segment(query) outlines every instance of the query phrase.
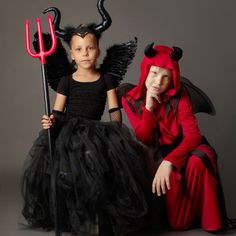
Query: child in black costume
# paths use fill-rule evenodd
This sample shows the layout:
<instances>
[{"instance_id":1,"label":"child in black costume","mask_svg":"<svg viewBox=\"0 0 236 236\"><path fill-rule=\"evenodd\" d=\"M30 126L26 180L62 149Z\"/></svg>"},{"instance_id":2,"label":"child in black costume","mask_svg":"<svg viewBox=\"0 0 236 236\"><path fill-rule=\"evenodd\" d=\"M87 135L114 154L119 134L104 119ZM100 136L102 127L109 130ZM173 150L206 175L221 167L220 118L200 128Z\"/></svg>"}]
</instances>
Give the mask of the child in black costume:
<instances>
[{"instance_id":1,"label":"child in black costume","mask_svg":"<svg viewBox=\"0 0 236 236\"><path fill-rule=\"evenodd\" d=\"M27 221L33 226L51 229L55 226L54 208L52 203L51 182L56 182L57 215L59 230L81 235L98 235L107 235L112 236L121 227L140 223L147 212L147 206L145 192L147 178L142 157L138 146L132 139L126 127L121 124L121 117L115 90L117 83L112 76L100 73L96 68L96 62L100 52L99 50L97 29L101 30L102 23L99 27L92 25L81 25L71 31L70 37L66 38L70 48L71 57L76 67L72 74L62 77L58 85L54 108L51 117L44 115L42 119L43 128L29 153L30 159L24 172L22 186L24 198L23 214ZM47 129L51 127L57 132L54 148L54 163L51 169L48 152ZM107 97L111 122L100 122L105 107ZM106 24L105 29L110 26Z\"/></svg>"}]
</instances>

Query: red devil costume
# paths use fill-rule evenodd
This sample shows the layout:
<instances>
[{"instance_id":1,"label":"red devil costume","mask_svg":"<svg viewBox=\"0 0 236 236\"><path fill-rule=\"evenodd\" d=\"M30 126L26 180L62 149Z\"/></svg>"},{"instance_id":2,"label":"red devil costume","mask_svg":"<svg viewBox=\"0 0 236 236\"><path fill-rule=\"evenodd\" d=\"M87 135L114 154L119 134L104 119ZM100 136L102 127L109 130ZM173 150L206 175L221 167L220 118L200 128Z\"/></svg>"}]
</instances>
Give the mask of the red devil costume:
<instances>
[{"instance_id":1,"label":"red devil costume","mask_svg":"<svg viewBox=\"0 0 236 236\"><path fill-rule=\"evenodd\" d=\"M122 104L138 139L144 144L150 147L155 147L156 153L155 158L159 157L172 163L173 167L170 177L170 183L171 189L165 194L166 211L168 220L171 227L178 230L187 229L196 223L201 224L202 228L207 231L216 231L222 228L224 222L223 217L225 210L221 203L219 191L220 184L217 166L216 154L214 150L207 142L199 130L197 121L192 108L193 108L189 95L182 85L178 60L182 57L182 49L175 47L171 48L164 46L153 46L153 44L147 47L145 51L146 55L141 64L141 76L139 84L125 95L122 100ZM171 70L172 74L170 85L162 95L162 103L158 104L155 109L151 112L145 108L146 90L145 82L152 65ZM151 164L155 165L155 161Z\"/></svg>"}]
</instances>

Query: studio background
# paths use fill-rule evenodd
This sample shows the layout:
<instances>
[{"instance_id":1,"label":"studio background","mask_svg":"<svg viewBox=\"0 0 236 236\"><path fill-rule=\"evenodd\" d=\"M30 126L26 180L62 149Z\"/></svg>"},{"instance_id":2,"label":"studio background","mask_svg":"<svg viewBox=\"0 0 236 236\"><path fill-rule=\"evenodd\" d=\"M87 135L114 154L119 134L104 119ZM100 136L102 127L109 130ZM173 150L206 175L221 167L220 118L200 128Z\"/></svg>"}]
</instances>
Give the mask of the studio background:
<instances>
[{"instance_id":1,"label":"studio background","mask_svg":"<svg viewBox=\"0 0 236 236\"><path fill-rule=\"evenodd\" d=\"M199 87L210 97L216 108L216 115L198 114L199 125L203 133L218 153L218 162L223 185L229 217L236 217L236 190L235 186L236 172L236 145L235 141L236 121L236 109L234 104L236 91L236 0L230 0L161 0L105 0L105 6L113 20L112 26L104 33L100 43L102 54L99 61L102 61L106 48L116 43L121 43L132 39L136 36L138 40L138 48L136 56L123 81L137 84L139 77L139 68L145 46L152 42L173 46L180 46L184 51L184 55L180 62L182 75L190 79L195 85ZM24 19L29 19L32 36L36 29L35 17L40 17L43 22L43 32L48 31L47 24L47 17L41 12L49 6L57 6L62 12L61 26L63 27L69 24L76 26L82 23L88 23L92 21L99 23L101 19L96 7L96 0L67 0L49 1L45 0L35 1L25 0L21 1L3 0L0 4L1 35L0 40L1 53L0 58L1 83L0 90L1 114L0 147L0 210L5 210L5 215L0 217L0 223L4 229L4 223L8 216L14 224L20 219L20 212L12 210L17 198L20 206L20 180L21 170L28 151L41 128L40 120L44 111L43 94L40 64L39 60L29 57L25 49ZM53 104L54 93L51 89L51 103ZM108 121L108 116L104 115L103 119ZM124 122L128 124L127 120L124 116Z\"/></svg>"}]
</instances>

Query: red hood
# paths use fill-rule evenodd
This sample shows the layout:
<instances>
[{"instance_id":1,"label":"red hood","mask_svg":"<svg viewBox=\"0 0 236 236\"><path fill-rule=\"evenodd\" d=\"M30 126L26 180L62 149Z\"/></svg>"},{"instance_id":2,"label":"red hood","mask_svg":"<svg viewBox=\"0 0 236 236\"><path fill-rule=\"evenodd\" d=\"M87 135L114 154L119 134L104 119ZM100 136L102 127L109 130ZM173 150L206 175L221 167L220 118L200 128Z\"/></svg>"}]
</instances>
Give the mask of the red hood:
<instances>
[{"instance_id":1,"label":"red hood","mask_svg":"<svg viewBox=\"0 0 236 236\"><path fill-rule=\"evenodd\" d=\"M180 81L180 72L179 65L178 61L173 60L170 56L173 51L173 49L165 46L161 46L159 45L154 47L157 51L157 55L152 58L149 58L145 56L141 63L141 75L139 83L139 85L134 88L129 92L127 94L127 98L131 98L131 97L136 100L140 99L142 97L143 99L146 95L146 89L145 82L149 72L150 68L152 65L160 67L167 69L170 69L172 72L172 82L169 87L164 93L167 101L168 100L170 96L174 96L179 90L181 86Z\"/></svg>"}]
</instances>

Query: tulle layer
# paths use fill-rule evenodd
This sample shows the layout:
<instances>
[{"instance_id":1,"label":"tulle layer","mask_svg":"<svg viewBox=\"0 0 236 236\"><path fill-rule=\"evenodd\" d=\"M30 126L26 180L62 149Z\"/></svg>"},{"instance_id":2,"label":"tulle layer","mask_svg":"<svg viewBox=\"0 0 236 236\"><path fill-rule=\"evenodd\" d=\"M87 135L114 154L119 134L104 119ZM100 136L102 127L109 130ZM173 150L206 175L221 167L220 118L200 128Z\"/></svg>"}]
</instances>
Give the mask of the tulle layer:
<instances>
[{"instance_id":1,"label":"tulle layer","mask_svg":"<svg viewBox=\"0 0 236 236\"><path fill-rule=\"evenodd\" d=\"M46 131L41 131L38 137L34 143L29 153L29 157L26 164L22 181L22 188L24 199L24 203L23 214L30 225L50 229L54 228L56 218L58 221L59 229L63 231L75 232L96 232L99 218L105 218L109 220L113 226L130 225L139 224L144 218L148 210L146 192L150 191L147 172L145 166L142 147L132 138L127 127L120 127L116 124L111 122L103 122L87 120L79 118L75 118L69 120L61 129L56 139L52 165L48 153L48 139Z\"/></svg>"}]
</instances>

